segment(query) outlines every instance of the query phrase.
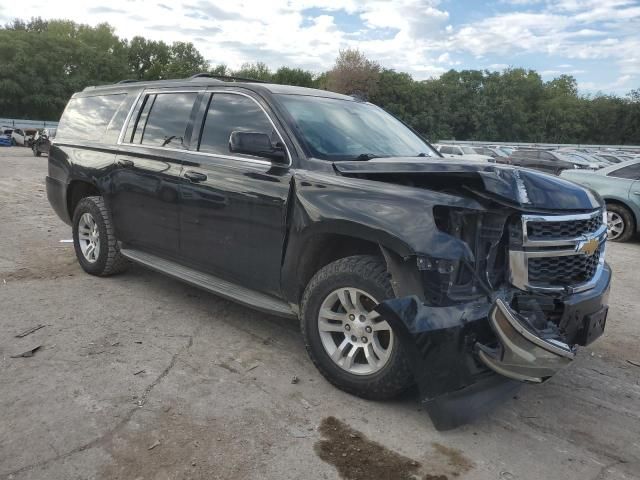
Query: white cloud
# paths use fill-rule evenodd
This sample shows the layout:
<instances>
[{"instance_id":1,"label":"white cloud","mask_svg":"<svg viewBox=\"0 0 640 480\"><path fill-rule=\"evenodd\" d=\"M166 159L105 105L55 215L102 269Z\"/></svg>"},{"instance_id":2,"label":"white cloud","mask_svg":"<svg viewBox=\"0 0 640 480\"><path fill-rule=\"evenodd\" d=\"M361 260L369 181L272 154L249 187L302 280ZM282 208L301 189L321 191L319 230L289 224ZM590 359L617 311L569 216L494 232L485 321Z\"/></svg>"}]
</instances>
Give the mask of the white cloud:
<instances>
[{"instance_id":1,"label":"white cloud","mask_svg":"<svg viewBox=\"0 0 640 480\"><path fill-rule=\"evenodd\" d=\"M490 15L466 24L456 23L458 19L447 11L448 0L245 0L241 2L217 0L111 0L107 5L101 0L71 0L60 2L44 0L23 0L20 11L32 11L45 18L66 18L93 25L106 20L115 27L118 34L127 38L137 35L164 41L191 41L212 63L224 63L235 69L245 62L263 61L273 68L283 65L299 66L318 72L331 67L339 49L355 47L386 67L409 72L419 79L435 76L461 63L459 59L470 54L493 70L502 70L510 64L519 64L518 57L523 55L552 56L555 64L560 58L567 63L542 69L550 75L554 72L576 74L585 70L571 66L581 60L597 60L610 71L617 71L624 81L610 82L625 86L640 77L640 6L636 0L500 0ZM345 17L355 24L344 29Z\"/></svg>"}]
</instances>

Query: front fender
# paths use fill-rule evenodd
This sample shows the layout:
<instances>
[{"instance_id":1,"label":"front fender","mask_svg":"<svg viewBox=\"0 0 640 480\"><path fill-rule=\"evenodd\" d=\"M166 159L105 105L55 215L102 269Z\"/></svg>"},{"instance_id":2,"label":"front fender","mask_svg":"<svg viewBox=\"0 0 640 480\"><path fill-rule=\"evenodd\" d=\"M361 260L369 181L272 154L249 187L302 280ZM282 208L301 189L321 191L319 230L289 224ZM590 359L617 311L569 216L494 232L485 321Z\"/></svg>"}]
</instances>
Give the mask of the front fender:
<instances>
[{"instance_id":1,"label":"front fender","mask_svg":"<svg viewBox=\"0 0 640 480\"><path fill-rule=\"evenodd\" d=\"M356 178L341 177L331 173L305 171L295 173L292 178L286 221L287 233L283 252L281 284L283 292L290 301L295 301L299 268L306 260L306 256L311 255L309 246L321 235L336 235L364 240L378 244L403 258L423 255L448 260L473 259L473 254L466 243L439 230L435 224L433 206L446 205L483 210L482 206L476 201L429 190Z\"/></svg>"},{"instance_id":2,"label":"front fender","mask_svg":"<svg viewBox=\"0 0 640 480\"><path fill-rule=\"evenodd\" d=\"M293 211L290 223L291 235L302 235L309 227L311 232L330 232L364 238L377 242L392 249L402 256L414 254L431 256L444 259L457 260L463 258L472 259L473 255L465 243L440 231L434 222L433 207L440 205L481 210L485 210L477 201L426 189L357 178L341 177L325 173L306 172L293 176Z\"/></svg>"}]
</instances>

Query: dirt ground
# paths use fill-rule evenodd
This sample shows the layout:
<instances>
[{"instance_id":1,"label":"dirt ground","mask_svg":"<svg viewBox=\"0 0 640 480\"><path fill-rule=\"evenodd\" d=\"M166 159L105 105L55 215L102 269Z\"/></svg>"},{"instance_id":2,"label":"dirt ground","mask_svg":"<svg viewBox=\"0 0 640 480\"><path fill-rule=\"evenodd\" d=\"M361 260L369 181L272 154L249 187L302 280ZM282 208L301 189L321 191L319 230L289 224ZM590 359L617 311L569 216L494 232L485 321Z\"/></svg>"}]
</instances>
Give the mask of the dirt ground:
<instances>
[{"instance_id":1,"label":"dirt ground","mask_svg":"<svg viewBox=\"0 0 640 480\"><path fill-rule=\"evenodd\" d=\"M518 395L475 423L449 432L437 432L413 395L391 402L370 402L345 394L326 383L308 360L296 323L259 313L136 266L117 277L97 278L84 274L77 265L72 246L59 240L71 238L70 228L57 218L48 204L45 191L46 159L32 157L29 149L0 148L0 479L336 479L416 478L429 480L458 479L640 479L640 243L610 244L607 255L615 274L606 336L582 351L575 362L544 385L524 387ZM33 357L11 357L40 345ZM41 324L42 328L20 339L15 335Z\"/></svg>"}]
</instances>

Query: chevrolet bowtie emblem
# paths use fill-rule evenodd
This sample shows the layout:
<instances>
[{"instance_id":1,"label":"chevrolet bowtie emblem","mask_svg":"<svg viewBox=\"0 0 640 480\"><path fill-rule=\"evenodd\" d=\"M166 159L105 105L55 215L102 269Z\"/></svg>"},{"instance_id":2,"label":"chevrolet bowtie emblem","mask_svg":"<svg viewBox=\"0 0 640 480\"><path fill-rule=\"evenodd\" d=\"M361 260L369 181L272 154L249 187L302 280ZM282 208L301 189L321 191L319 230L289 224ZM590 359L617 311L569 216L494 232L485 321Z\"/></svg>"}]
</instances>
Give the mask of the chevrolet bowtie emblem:
<instances>
[{"instance_id":1,"label":"chevrolet bowtie emblem","mask_svg":"<svg viewBox=\"0 0 640 480\"><path fill-rule=\"evenodd\" d=\"M597 238L591 238L593 239L582 241L577 247L577 252L583 254L587 256L591 256L598 250L600 242Z\"/></svg>"}]
</instances>

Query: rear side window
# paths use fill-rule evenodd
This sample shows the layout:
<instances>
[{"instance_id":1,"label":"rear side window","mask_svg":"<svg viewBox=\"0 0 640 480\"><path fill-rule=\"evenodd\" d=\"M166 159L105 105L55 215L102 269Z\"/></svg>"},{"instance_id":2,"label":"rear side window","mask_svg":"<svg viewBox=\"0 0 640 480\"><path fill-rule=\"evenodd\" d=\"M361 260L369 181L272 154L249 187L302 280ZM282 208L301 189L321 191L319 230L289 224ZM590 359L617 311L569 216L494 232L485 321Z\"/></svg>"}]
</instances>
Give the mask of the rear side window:
<instances>
[{"instance_id":1,"label":"rear side window","mask_svg":"<svg viewBox=\"0 0 640 480\"><path fill-rule=\"evenodd\" d=\"M146 97L133 133L132 142L151 146L177 148L186 148L185 141L186 132L193 106L198 94L194 92L186 93L173 93L151 94Z\"/></svg>"},{"instance_id":2,"label":"rear side window","mask_svg":"<svg viewBox=\"0 0 640 480\"><path fill-rule=\"evenodd\" d=\"M57 131L57 141L82 141L99 142L102 138L113 116L126 96L126 94L114 94L86 97L77 97L70 100L61 118Z\"/></svg>"},{"instance_id":3,"label":"rear side window","mask_svg":"<svg viewBox=\"0 0 640 480\"><path fill-rule=\"evenodd\" d=\"M230 155L229 140L232 131L243 131L268 134L275 139L275 133L272 125L266 115L256 102L249 98L242 95L226 93L214 93L211 99L202 129L199 151L224 155ZM245 156L234 152L233 156Z\"/></svg>"},{"instance_id":4,"label":"rear side window","mask_svg":"<svg viewBox=\"0 0 640 480\"><path fill-rule=\"evenodd\" d=\"M619 178L636 180L640 180L640 163L635 164L631 165L612 171L607 175L610 176Z\"/></svg>"}]
</instances>

